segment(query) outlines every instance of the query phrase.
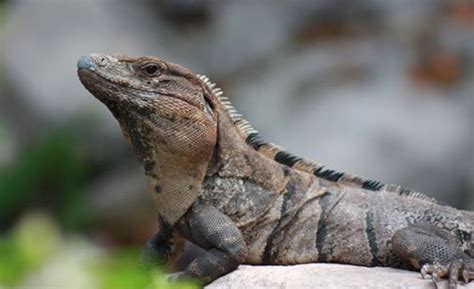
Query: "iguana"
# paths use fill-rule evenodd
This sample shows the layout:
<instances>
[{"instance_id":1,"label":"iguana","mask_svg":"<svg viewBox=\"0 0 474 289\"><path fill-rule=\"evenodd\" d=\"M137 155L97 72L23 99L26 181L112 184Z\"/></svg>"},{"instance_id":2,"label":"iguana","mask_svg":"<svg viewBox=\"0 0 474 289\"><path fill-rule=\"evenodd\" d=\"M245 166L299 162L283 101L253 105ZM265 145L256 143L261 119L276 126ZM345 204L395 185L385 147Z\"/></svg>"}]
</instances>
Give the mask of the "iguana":
<instances>
[{"instance_id":1,"label":"iguana","mask_svg":"<svg viewBox=\"0 0 474 289\"><path fill-rule=\"evenodd\" d=\"M132 146L150 182L159 217L160 231L147 242L144 257L149 263L162 258L170 265L180 257L186 239L207 251L192 261L176 278L195 278L206 284L235 269L241 264L280 264L285 265L318 262L332 262L368 266L387 266L421 271L423 276L430 275L435 283L442 278L449 278L449 288L456 288L459 279L468 282L474 279L474 212L458 210L419 193L397 186L392 186L328 169L317 163L292 155L278 146L263 140L258 133L234 108L220 89L205 76L195 74L187 68L153 57L132 57L121 55L91 54L78 60L78 74L83 85L99 100L106 105L118 121L126 139Z\"/></svg>"}]
</instances>

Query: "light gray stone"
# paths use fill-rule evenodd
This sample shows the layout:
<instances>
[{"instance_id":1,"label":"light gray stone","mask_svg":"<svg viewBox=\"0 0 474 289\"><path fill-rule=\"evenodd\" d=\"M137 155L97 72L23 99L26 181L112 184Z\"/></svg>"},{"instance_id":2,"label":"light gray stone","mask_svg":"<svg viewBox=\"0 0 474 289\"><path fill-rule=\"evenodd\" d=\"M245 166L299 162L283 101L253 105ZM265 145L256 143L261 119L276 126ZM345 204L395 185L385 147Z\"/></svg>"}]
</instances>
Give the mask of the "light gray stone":
<instances>
[{"instance_id":1,"label":"light gray stone","mask_svg":"<svg viewBox=\"0 0 474 289\"><path fill-rule=\"evenodd\" d=\"M219 279L204 288L207 289L238 289L242 288L263 289L305 289L314 288L337 289L341 288L396 289L435 289L430 279L422 279L420 273L396 269L379 267L371 268L347 265L335 264L304 264L306 265L282 266L240 266L239 269ZM438 284L440 289L447 288L447 282L444 281ZM466 289L474 289L474 283L467 286L457 286Z\"/></svg>"}]
</instances>

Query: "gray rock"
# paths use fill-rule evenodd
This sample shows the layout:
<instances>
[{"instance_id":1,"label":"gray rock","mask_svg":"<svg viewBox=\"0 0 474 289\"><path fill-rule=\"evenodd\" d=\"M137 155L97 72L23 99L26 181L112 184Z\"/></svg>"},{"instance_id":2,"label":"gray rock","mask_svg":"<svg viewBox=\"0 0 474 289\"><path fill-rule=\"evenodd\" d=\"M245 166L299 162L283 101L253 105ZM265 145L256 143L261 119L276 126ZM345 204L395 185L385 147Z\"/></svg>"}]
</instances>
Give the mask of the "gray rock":
<instances>
[{"instance_id":1,"label":"gray rock","mask_svg":"<svg viewBox=\"0 0 474 289\"><path fill-rule=\"evenodd\" d=\"M434 287L430 279L423 280L419 273L396 269L379 267L372 268L335 264L304 264L306 265L282 266L240 266L239 269L219 279L204 288L207 289L230 289L251 288L255 289L316 288L335 289L344 288L405 289L433 289ZM447 288L447 282L444 281L439 284L439 288ZM467 289L474 289L474 283L461 287Z\"/></svg>"}]
</instances>

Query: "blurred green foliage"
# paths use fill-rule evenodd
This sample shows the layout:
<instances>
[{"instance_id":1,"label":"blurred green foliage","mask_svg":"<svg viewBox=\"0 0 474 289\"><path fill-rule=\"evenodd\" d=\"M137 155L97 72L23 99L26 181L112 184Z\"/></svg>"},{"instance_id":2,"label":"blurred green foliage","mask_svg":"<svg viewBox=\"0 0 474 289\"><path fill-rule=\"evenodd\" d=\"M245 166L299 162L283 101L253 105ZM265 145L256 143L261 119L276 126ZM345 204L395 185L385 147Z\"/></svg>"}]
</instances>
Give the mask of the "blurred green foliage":
<instances>
[{"instance_id":1,"label":"blurred green foliage","mask_svg":"<svg viewBox=\"0 0 474 289\"><path fill-rule=\"evenodd\" d=\"M52 219L43 213L35 212L25 215L11 231L9 235L0 237L0 286L28 286L28 280L34 280L34 284L39 287L58 286L64 288L78 288L76 282L83 280L92 280L96 282L82 282L90 285L89 289L127 289L131 288L138 289L198 289L199 285L188 282L168 282L164 273L158 268L150 270L145 270L138 266L137 262L138 250L127 250L108 252L110 254L95 254L85 262L76 257L67 257L75 254L80 256L85 255L83 248L76 246L71 246L72 241L62 235ZM89 251L96 251L100 249L88 242L84 242ZM38 276L47 276L43 279L34 274L49 266L54 269L47 270ZM50 264L59 257L61 266L58 267ZM70 267L76 268L71 273ZM65 250L70 252L64 254Z\"/></svg>"},{"instance_id":2,"label":"blurred green foliage","mask_svg":"<svg viewBox=\"0 0 474 289\"><path fill-rule=\"evenodd\" d=\"M8 137L7 129L6 129L0 119L0 145L1 145L7 141L7 135ZM2 80L1 73L0 71L0 85L2 84ZM1 70L1 66L0 68Z\"/></svg>"},{"instance_id":3,"label":"blurred green foliage","mask_svg":"<svg viewBox=\"0 0 474 289\"><path fill-rule=\"evenodd\" d=\"M8 13L8 9L7 5L8 5L6 1L0 1L0 30L5 25L7 18Z\"/></svg>"},{"instance_id":4,"label":"blurred green foliage","mask_svg":"<svg viewBox=\"0 0 474 289\"><path fill-rule=\"evenodd\" d=\"M60 242L60 237L58 232L52 221L45 215L35 213L22 220L12 231L9 236L0 239L0 254L3 258L0 258L0 284L11 286L18 282L28 272L37 269L47 257L53 254Z\"/></svg>"},{"instance_id":5,"label":"blurred green foliage","mask_svg":"<svg viewBox=\"0 0 474 289\"><path fill-rule=\"evenodd\" d=\"M99 289L106 289L112 288L117 289L139 288L162 289L195 289L200 288L197 284L189 282L171 282L167 281L166 276L159 268L152 269L148 271L140 269L136 264L136 257L139 253L135 250L125 250L116 255L111 259L104 263L95 273L98 274L100 282Z\"/></svg>"},{"instance_id":6,"label":"blurred green foliage","mask_svg":"<svg viewBox=\"0 0 474 289\"><path fill-rule=\"evenodd\" d=\"M5 85L5 68L3 62L0 61L0 93L4 93L3 89ZM1 30L1 26L0 24L0 28ZM1 34L0 36L1 38Z\"/></svg>"},{"instance_id":7,"label":"blurred green foliage","mask_svg":"<svg viewBox=\"0 0 474 289\"><path fill-rule=\"evenodd\" d=\"M82 150L81 144L76 135L77 130L71 124L49 134L22 151L14 162L0 170L0 219L7 219L11 216L20 212L26 208L47 206L56 214L64 227L68 229L77 229L86 223L89 213L84 198L80 192L85 183L85 179L88 169L88 162Z\"/></svg>"}]
</instances>

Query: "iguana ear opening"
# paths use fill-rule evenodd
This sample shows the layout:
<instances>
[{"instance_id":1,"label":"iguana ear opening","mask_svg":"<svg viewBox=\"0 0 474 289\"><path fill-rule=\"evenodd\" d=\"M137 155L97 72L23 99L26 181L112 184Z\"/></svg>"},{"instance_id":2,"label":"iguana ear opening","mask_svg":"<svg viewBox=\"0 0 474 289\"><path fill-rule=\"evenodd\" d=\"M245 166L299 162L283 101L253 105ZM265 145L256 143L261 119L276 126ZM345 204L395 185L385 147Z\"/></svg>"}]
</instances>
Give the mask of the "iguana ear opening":
<instances>
[{"instance_id":1,"label":"iguana ear opening","mask_svg":"<svg viewBox=\"0 0 474 289\"><path fill-rule=\"evenodd\" d=\"M215 115L214 110L215 107L213 105L209 100L209 98L205 97L204 96L205 105L205 109L206 111L210 116L214 118Z\"/></svg>"},{"instance_id":2,"label":"iguana ear opening","mask_svg":"<svg viewBox=\"0 0 474 289\"><path fill-rule=\"evenodd\" d=\"M216 95L213 95L210 89L206 84L202 84L202 88L204 101L206 106L206 109L211 109L208 112L211 116L215 118L216 112L217 102L218 102L215 96Z\"/></svg>"},{"instance_id":3,"label":"iguana ear opening","mask_svg":"<svg viewBox=\"0 0 474 289\"><path fill-rule=\"evenodd\" d=\"M470 255L470 256L474 258L474 231L470 233L469 238L467 242L467 246L466 253Z\"/></svg>"}]
</instances>

